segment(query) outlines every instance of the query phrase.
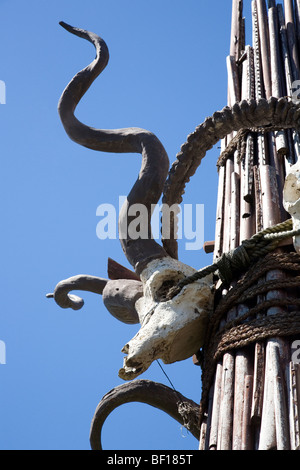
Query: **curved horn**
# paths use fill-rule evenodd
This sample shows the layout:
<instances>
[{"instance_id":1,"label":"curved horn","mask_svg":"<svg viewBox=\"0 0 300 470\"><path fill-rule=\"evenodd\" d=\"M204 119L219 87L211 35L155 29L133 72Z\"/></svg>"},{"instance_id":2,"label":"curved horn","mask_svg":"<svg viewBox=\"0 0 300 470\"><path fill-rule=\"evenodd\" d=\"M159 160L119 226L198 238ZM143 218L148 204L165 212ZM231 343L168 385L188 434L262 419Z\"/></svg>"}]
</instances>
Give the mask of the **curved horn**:
<instances>
[{"instance_id":1,"label":"curved horn","mask_svg":"<svg viewBox=\"0 0 300 470\"><path fill-rule=\"evenodd\" d=\"M112 411L123 404L133 402L141 402L162 410L188 429L195 438L199 440L200 431L199 426L199 405L185 397L175 390L161 384L146 380L135 380L135 381L123 384L115 388L103 397L96 409L91 425L90 436L90 442L92 450L102 450L101 435L103 425L106 419Z\"/></svg>"},{"instance_id":2,"label":"curved horn","mask_svg":"<svg viewBox=\"0 0 300 470\"><path fill-rule=\"evenodd\" d=\"M261 126L267 131L273 127L279 129L289 128L293 127L299 129L300 125L300 107L286 98L275 98L273 97L268 100L265 99L244 101L237 103L232 107L226 107L222 110L215 113L196 128L187 138L170 169L169 174L164 189L162 202L168 207L180 204L185 190L185 186L196 171L207 152L220 140L234 131L257 131ZM173 234L169 239L163 240L163 246L170 256L177 258L177 241L174 237L175 228ZM170 226L174 228L174 220L171 220Z\"/></svg>"},{"instance_id":3,"label":"curved horn","mask_svg":"<svg viewBox=\"0 0 300 470\"><path fill-rule=\"evenodd\" d=\"M82 308L84 304L84 300L75 295L68 293L74 290L79 290L97 293L98 294L102 294L105 287L109 280L93 276L85 275L78 275L69 278L65 280L59 282L55 288L54 292L46 295L47 298L54 298L57 304L62 308L71 308L74 310L78 310Z\"/></svg>"},{"instance_id":4,"label":"curved horn","mask_svg":"<svg viewBox=\"0 0 300 470\"><path fill-rule=\"evenodd\" d=\"M53 298L61 308L71 308L74 310L78 310L82 308L84 304L84 299L69 293L74 290L79 290L91 292L102 295L104 304L109 312L116 318L124 323L131 324L139 323L139 318L135 306L136 301L143 295L143 286L140 281L124 279L118 280L108 280L92 276L84 275L78 275L59 282L55 288L54 292L46 295L47 298Z\"/></svg>"},{"instance_id":5,"label":"curved horn","mask_svg":"<svg viewBox=\"0 0 300 470\"><path fill-rule=\"evenodd\" d=\"M89 41L96 47L96 57L94 61L75 76L66 87L59 101L58 110L64 127L69 137L77 143L93 150L117 153L140 153L142 157L141 169L136 182L129 194L120 214L119 224L122 228L121 245L128 260L138 274L140 273L150 260L167 256L165 250L151 238L151 218L153 206L157 204L162 192L169 168L169 159L163 146L157 137L149 131L138 128L130 128L109 130L95 129L87 126L80 122L74 115L77 104L96 78L104 69L108 63L109 55L108 49L103 39L93 33L70 26L63 22L59 23L70 32ZM147 220L144 221L148 235L147 239L137 239L124 232L124 223L126 228L134 218L129 209L136 204L141 204L147 211Z\"/></svg>"}]
</instances>

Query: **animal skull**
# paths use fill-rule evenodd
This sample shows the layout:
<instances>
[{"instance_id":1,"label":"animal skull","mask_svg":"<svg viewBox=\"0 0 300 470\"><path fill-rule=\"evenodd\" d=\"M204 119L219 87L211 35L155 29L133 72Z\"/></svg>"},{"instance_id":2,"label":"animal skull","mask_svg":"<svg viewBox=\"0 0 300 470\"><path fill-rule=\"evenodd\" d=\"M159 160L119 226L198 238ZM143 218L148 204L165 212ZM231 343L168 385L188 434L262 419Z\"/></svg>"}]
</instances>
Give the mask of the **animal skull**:
<instances>
[{"instance_id":1,"label":"animal skull","mask_svg":"<svg viewBox=\"0 0 300 470\"><path fill-rule=\"evenodd\" d=\"M286 211L291 215L293 222L293 226L294 230L300 229L300 162L297 162L295 165L291 166L289 172L286 177L283 193L283 204ZM293 240L295 249L297 253L300 253L300 236L295 236Z\"/></svg>"},{"instance_id":2,"label":"animal skull","mask_svg":"<svg viewBox=\"0 0 300 470\"><path fill-rule=\"evenodd\" d=\"M213 304L212 277L210 276L186 286L171 300L166 299L167 290L185 277L193 274L195 270L178 261L174 253L157 243L151 235L151 219L153 208L159 201L169 172L169 161L168 156L162 144L154 134L147 130L139 128L128 128L108 130L91 128L80 122L74 114L77 105L91 84L108 64L109 54L107 46L103 39L93 33L73 27L63 22L59 23L68 31L91 42L96 50L96 59L72 79L62 93L58 107L60 117L67 134L72 140L85 147L95 150L116 153L139 153L142 157L141 168L137 179L126 199L119 216L120 241L126 258L135 270L135 276L117 277L109 280L85 275L76 276L63 281L57 285L53 294L49 294L61 307L82 308L83 300L68 294L71 289L88 290L103 295L104 303L110 313L125 323L142 323L139 332L122 349L127 355L124 360L124 365L118 374L125 380L134 378L146 370L155 359L160 358L167 364L188 358L196 352L203 343L208 316ZM132 210L139 206L147 216L138 224L147 236L137 237L130 230L134 217Z\"/></svg>"},{"instance_id":3,"label":"animal skull","mask_svg":"<svg viewBox=\"0 0 300 470\"><path fill-rule=\"evenodd\" d=\"M160 358L167 364L186 359L191 356L202 346L206 329L208 317L213 305L212 277L208 276L184 287L172 300L165 300L166 291L173 285L177 284L183 277L189 276L195 273L194 269L170 257L152 261L141 274L145 294L135 303L141 325L140 331L126 344L122 350L126 355L123 367L119 372L119 376L125 380L130 380L135 378L146 370L154 360Z\"/></svg>"}]
</instances>

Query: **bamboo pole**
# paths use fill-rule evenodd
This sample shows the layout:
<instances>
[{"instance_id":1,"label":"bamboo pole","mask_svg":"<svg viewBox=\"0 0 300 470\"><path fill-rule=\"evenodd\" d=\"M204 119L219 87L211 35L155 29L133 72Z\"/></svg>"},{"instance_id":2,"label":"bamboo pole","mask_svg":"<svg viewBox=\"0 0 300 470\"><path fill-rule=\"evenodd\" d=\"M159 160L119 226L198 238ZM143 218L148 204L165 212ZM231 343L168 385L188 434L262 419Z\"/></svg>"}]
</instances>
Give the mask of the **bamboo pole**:
<instances>
[{"instance_id":1,"label":"bamboo pole","mask_svg":"<svg viewBox=\"0 0 300 470\"><path fill-rule=\"evenodd\" d=\"M272 96L279 98L280 97L284 96L283 90L282 75L282 71L280 58L280 53L278 23L277 9L274 6L269 9L269 26L270 48L270 60L271 74L272 92ZM286 155L288 152L288 146L286 136L284 131L278 131L275 133L276 147L277 153L280 155ZM282 161L277 163L278 169L280 175L281 181L283 178L283 167Z\"/></svg>"},{"instance_id":2,"label":"bamboo pole","mask_svg":"<svg viewBox=\"0 0 300 470\"><path fill-rule=\"evenodd\" d=\"M295 16L296 32L297 44L298 48L298 52L300 52L300 0L295 0Z\"/></svg>"},{"instance_id":3,"label":"bamboo pole","mask_svg":"<svg viewBox=\"0 0 300 470\"><path fill-rule=\"evenodd\" d=\"M232 159L228 158L226 162L225 185L224 209L224 214L223 237L223 242L222 253L230 251L230 235L229 228L231 225L231 184L233 169L234 167Z\"/></svg>"},{"instance_id":4,"label":"bamboo pole","mask_svg":"<svg viewBox=\"0 0 300 470\"><path fill-rule=\"evenodd\" d=\"M242 430L241 443L240 450L253 450L253 437L251 421L251 399L253 391L253 375L245 375L244 392L244 399L242 419Z\"/></svg>"},{"instance_id":5,"label":"bamboo pole","mask_svg":"<svg viewBox=\"0 0 300 470\"><path fill-rule=\"evenodd\" d=\"M241 22L242 18L243 4L243 0L233 0L232 5L232 20L231 27L230 50L230 56L234 57L237 62L242 51L243 43L243 30Z\"/></svg>"},{"instance_id":6,"label":"bamboo pole","mask_svg":"<svg viewBox=\"0 0 300 470\"><path fill-rule=\"evenodd\" d=\"M270 64L270 51L268 31L267 21L266 6L265 0L256 0L256 4L258 20L258 31L260 47L261 64L262 70L262 74L264 86L264 93L266 98L269 99L272 95L271 67Z\"/></svg>"},{"instance_id":7,"label":"bamboo pole","mask_svg":"<svg viewBox=\"0 0 300 470\"><path fill-rule=\"evenodd\" d=\"M221 361L217 365L216 370L214 386L213 402L212 404L211 419L209 439L208 450L217 450L218 446L218 433L219 427L220 405L221 397L222 385L223 365Z\"/></svg>"},{"instance_id":8,"label":"bamboo pole","mask_svg":"<svg viewBox=\"0 0 300 470\"><path fill-rule=\"evenodd\" d=\"M287 33L283 9L281 4L277 5L277 6L280 29L281 42L283 59L284 59L284 66L287 96L291 97L293 92L293 85L294 77L296 73L296 66L292 64ZM295 161L297 161L300 155L300 142L299 133L292 129L291 135L292 134L294 153L295 157ZM293 162L288 161L286 165L293 164Z\"/></svg>"},{"instance_id":9,"label":"bamboo pole","mask_svg":"<svg viewBox=\"0 0 300 470\"><path fill-rule=\"evenodd\" d=\"M292 71L293 81L299 79L299 63L296 36L293 7L293 0L284 0L284 4L285 22L287 34L288 44L289 49L290 53L291 67Z\"/></svg>"},{"instance_id":10,"label":"bamboo pole","mask_svg":"<svg viewBox=\"0 0 300 470\"><path fill-rule=\"evenodd\" d=\"M254 190L254 182L253 169L255 145L254 137L250 132L246 138L246 150L244 159L242 160L240 174L241 172L240 181L240 243L249 238L254 234L253 220L255 211L253 194ZM254 61L253 48L247 45L245 49L246 58L243 63L242 73L242 100L250 100L255 98L255 82Z\"/></svg>"},{"instance_id":11,"label":"bamboo pole","mask_svg":"<svg viewBox=\"0 0 300 470\"><path fill-rule=\"evenodd\" d=\"M217 206L217 210L215 230L215 239L214 258L214 262L220 257L222 253L223 239L223 227L224 223L223 216L225 197L224 199L225 177L225 166L221 166L219 169L219 181L218 185Z\"/></svg>"},{"instance_id":12,"label":"bamboo pole","mask_svg":"<svg viewBox=\"0 0 300 470\"><path fill-rule=\"evenodd\" d=\"M225 353L217 364L208 406L208 415L201 431L200 448L222 450L279 449L300 448L299 408L300 404L300 369L294 364L290 364L290 339L273 338L266 341L259 341L251 347ZM250 133L246 136L245 155L241 155L238 148L219 170L219 184L214 259L218 259L222 254L236 247L254 233L279 222L286 217L282 209L281 198L285 174L291 164L295 162L299 155L298 134L294 131L272 133ZM276 0L268 0L268 12L265 0L252 0L252 30L253 46L245 46L245 25L242 15L242 1L233 0L230 54L227 59L228 81L228 104L232 106L238 100L276 96L291 95L293 81L297 70L298 48L295 37L300 37L300 0L294 0L295 10L291 0L284 0L285 16L281 5L276 5ZM250 307L245 304L236 304L221 321L220 328L224 327L231 320L243 315ZM286 295L286 289L276 289L257 297L257 305L264 300L282 300ZM258 283L286 278L280 270L271 270ZM256 317L269 316L285 311L282 307L274 306ZM232 135L222 140L222 148L229 144Z\"/></svg>"},{"instance_id":13,"label":"bamboo pole","mask_svg":"<svg viewBox=\"0 0 300 470\"><path fill-rule=\"evenodd\" d=\"M284 386L284 380L280 367L280 361L279 352L276 348L276 358L274 366L275 377L274 388L275 417L276 425L276 432L277 450L290 450L290 444L288 424L288 413L286 400Z\"/></svg>"},{"instance_id":14,"label":"bamboo pole","mask_svg":"<svg viewBox=\"0 0 300 470\"><path fill-rule=\"evenodd\" d=\"M220 408L219 424L218 433L218 441L217 446L218 450L232 450L232 435L233 413L233 396L234 374L234 353L225 353L223 359L222 382L221 400L219 404Z\"/></svg>"},{"instance_id":15,"label":"bamboo pole","mask_svg":"<svg viewBox=\"0 0 300 470\"><path fill-rule=\"evenodd\" d=\"M231 175L231 204L230 208L231 212L231 218L230 223L231 221L230 232L230 248L231 250L239 246L239 227L240 209L239 204L240 206L240 179L237 173L233 171Z\"/></svg>"},{"instance_id":16,"label":"bamboo pole","mask_svg":"<svg viewBox=\"0 0 300 470\"><path fill-rule=\"evenodd\" d=\"M263 384L265 372L265 347L263 343L259 342L255 344L254 369L253 392L252 400L251 413L251 420L254 425L258 426L260 423L262 414L263 402Z\"/></svg>"},{"instance_id":17,"label":"bamboo pole","mask_svg":"<svg viewBox=\"0 0 300 470\"><path fill-rule=\"evenodd\" d=\"M245 425L244 420L246 412L248 422L247 426L249 426L250 412L248 409L249 403L245 404L245 401L249 399L249 397L245 395L250 391L245 389L246 376L247 378L251 372L251 368L249 358L248 350L240 350L236 352L235 367L235 373L234 396L233 430L233 435L232 450L242 450L243 440L243 433L245 433ZM244 445L246 446L248 441L245 434L244 437Z\"/></svg>"},{"instance_id":18,"label":"bamboo pole","mask_svg":"<svg viewBox=\"0 0 300 470\"><path fill-rule=\"evenodd\" d=\"M262 190L262 200L263 222L263 228L270 227L279 223L281 218L281 214L279 200L279 194L278 190L276 172L275 168L269 165L260 165L259 170L260 178Z\"/></svg>"},{"instance_id":19,"label":"bamboo pole","mask_svg":"<svg viewBox=\"0 0 300 470\"><path fill-rule=\"evenodd\" d=\"M300 450L300 423L299 419L300 415L300 365L290 361L289 376L289 408L290 426L291 446L291 450Z\"/></svg>"},{"instance_id":20,"label":"bamboo pole","mask_svg":"<svg viewBox=\"0 0 300 470\"><path fill-rule=\"evenodd\" d=\"M239 73L236 61L234 56L228 56L227 59L228 82L229 94L229 101L231 105L233 105L240 100L241 93L240 88L240 84Z\"/></svg>"}]
</instances>

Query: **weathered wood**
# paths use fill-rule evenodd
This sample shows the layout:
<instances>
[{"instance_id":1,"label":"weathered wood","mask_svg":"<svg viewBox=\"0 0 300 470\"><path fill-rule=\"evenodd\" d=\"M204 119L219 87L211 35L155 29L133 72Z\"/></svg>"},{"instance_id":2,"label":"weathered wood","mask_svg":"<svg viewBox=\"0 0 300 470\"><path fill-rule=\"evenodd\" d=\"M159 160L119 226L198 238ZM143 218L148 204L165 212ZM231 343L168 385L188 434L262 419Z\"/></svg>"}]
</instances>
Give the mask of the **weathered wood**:
<instances>
[{"instance_id":1,"label":"weathered wood","mask_svg":"<svg viewBox=\"0 0 300 470\"><path fill-rule=\"evenodd\" d=\"M214 261L220 257L222 253L223 239L223 226L224 224L223 215L225 199L224 195L225 181L225 166L221 166L219 169L219 181L218 186L217 205L217 209L215 229L215 240L214 257Z\"/></svg>"},{"instance_id":2,"label":"weathered wood","mask_svg":"<svg viewBox=\"0 0 300 470\"><path fill-rule=\"evenodd\" d=\"M300 364L290 361L289 374L289 415L291 443L291 450L300 450Z\"/></svg>"},{"instance_id":3,"label":"weathered wood","mask_svg":"<svg viewBox=\"0 0 300 470\"><path fill-rule=\"evenodd\" d=\"M280 27L280 32L282 52L284 64L285 79L286 85L286 90L287 96L292 97L293 91L293 83L296 72L295 64L292 63L292 60L290 48L285 21L284 15L283 8L281 4L277 5L279 23ZM293 143L293 148L295 156L295 162L300 156L300 140L299 133L293 129L291 131Z\"/></svg>"},{"instance_id":4,"label":"weathered wood","mask_svg":"<svg viewBox=\"0 0 300 470\"><path fill-rule=\"evenodd\" d=\"M200 431L199 446L199 450L205 450L205 445L206 435L207 427L206 418L202 423Z\"/></svg>"},{"instance_id":5,"label":"weathered wood","mask_svg":"<svg viewBox=\"0 0 300 470\"><path fill-rule=\"evenodd\" d=\"M114 280L121 279L125 279L140 280L140 278L136 273L121 265L112 259L108 257L108 263L107 270L109 279Z\"/></svg>"},{"instance_id":6,"label":"weathered wood","mask_svg":"<svg viewBox=\"0 0 300 470\"><path fill-rule=\"evenodd\" d=\"M261 56L259 36L258 15L257 8L257 4L256 0L252 0L251 7L252 5L252 31L253 41L254 59L255 81L255 95L256 99L263 98L262 70L261 72Z\"/></svg>"},{"instance_id":7,"label":"weathered wood","mask_svg":"<svg viewBox=\"0 0 300 470\"><path fill-rule=\"evenodd\" d=\"M245 401L249 399L249 390L245 390L245 385L246 377L250 375L251 369L250 360L248 350L243 350L237 351L235 361L235 374L234 397L233 431L233 435L232 450L242 450L243 434L245 431L244 424L245 412L249 417L247 418L250 422L250 410L246 408L250 406L249 402L245 405Z\"/></svg>"},{"instance_id":8,"label":"weathered wood","mask_svg":"<svg viewBox=\"0 0 300 470\"><path fill-rule=\"evenodd\" d=\"M206 254L209 254L214 252L215 246L215 241L209 241L204 243L203 248Z\"/></svg>"},{"instance_id":9,"label":"weathered wood","mask_svg":"<svg viewBox=\"0 0 300 470\"><path fill-rule=\"evenodd\" d=\"M278 20L277 9L274 7L269 8L269 26L270 48L270 58L271 74L272 92L272 96L277 97L284 96L283 89L281 60L279 39ZM279 155L286 155L288 152L288 145L285 133L285 131L275 131L276 149ZM282 167L282 160L281 165Z\"/></svg>"},{"instance_id":10,"label":"weathered wood","mask_svg":"<svg viewBox=\"0 0 300 470\"><path fill-rule=\"evenodd\" d=\"M274 373L274 369L277 358L274 349L276 346L272 340L270 340L266 349L266 359L265 374L264 389L262 413L258 450L276 450L277 443L276 438L275 406L274 399L274 379L275 381Z\"/></svg>"},{"instance_id":11,"label":"weathered wood","mask_svg":"<svg viewBox=\"0 0 300 470\"><path fill-rule=\"evenodd\" d=\"M230 248L231 250L239 246L239 235L240 209L239 204L240 206L240 179L237 173L233 171L231 177L231 204L230 208L231 210L230 223L231 221L230 230Z\"/></svg>"},{"instance_id":12,"label":"weathered wood","mask_svg":"<svg viewBox=\"0 0 300 470\"><path fill-rule=\"evenodd\" d=\"M300 50L300 0L295 0L294 4L295 6L295 15L296 33L297 39L298 53Z\"/></svg>"},{"instance_id":13,"label":"weathered wood","mask_svg":"<svg viewBox=\"0 0 300 470\"><path fill-rule=\"evenodd\" d=\"M228 56L227 58L227 62L228 80L229 94L231 106L235 103L240 101L241 97L240 84L239 74L235 58L232 56Z\"/></svg>"},{"instance_id":14,"label":"weathered wood","mask_svg":"<svg viewBox=\"0 0 300 470\"><path fill-rule=\"evenodd\" d=\"M257 166L253 166L254 181L255 195L256 217L256 221L255 219L256 227L256 232L258 232L262 230L263 226L263 221L262 200L262 190L260 181L259 170Z\"/></svg>"},{"instance_id":15,"label":"weathered wood","mask_svg":"<svg viewBox=\"0 0 300 470\"><path fill-rule=\"evenodd\" d=\"M263 228L270 227L280 222L281 213L280 210L278 188L275 168L269 165L261 165L259 169L261 188L263 219Z\"/></svg>"},{"instance_id":16,"label":"weathered wood","mask_svg":"<svg viewBox=\"0 0 300 470\"><path fill-rule=\"evenodd\" d=\"M242 15L243 7L243 0L233 0L232 5L232 20L231 27L230 50L230 56L234 57L237 62L243 49L244 40L243 33Z\"/></svg>"},{"instance_id":17,"label":"weathered wood","mask_svg":"<svg viewBox=\"0 0 300 470\"><path fill-rule=\"evenodd\" d=\"M222 387L223 365L221 361L216 366L215 380L214 383L214 391L212 408L211 415L211 421L210 430L208 450L217 450L218 446L219 416L220 418L220 406Z\"/></svg>"},{"instance_id":18,"label":"weathered wood","mask_svg":"<svg viewBox=\"0 0 300 470\"><path fill-rule=\"evenodd\" d=\"M284 385L282 376L278 375L275 378L274 396L275 408L276 434L277 446L277 450L290 450L289 432L288 425L288 420L287 407L286 403ZM278 370L278 374L280 373Z\"/></svg>"},{"instance_id":19,"label":"weathered wood","mask_svg":"<svg viewBox=\"0 0 300 470\"><path fill-rule=\"evenodd\" d=\"M285 450L299 447L299 425L300 375L294 366L289 368L289 355L290 339L273 338L265 341L257 341L251 348L234 350L224 354L216 369L212 400L210 406L211 419L205 448L221 450L240 450L275 449ZM234 248L255 233L286 219L281 200L285 175L289 167L300 155L298 134L294 129L267 133L261 132L251 132L236 139L223 161L225 166L219 166L219 189L214 259ZM296 36L300 34L300 1L285 0L285 17L281 6L274 0L268 0L268 12L265 0L252 0L252 47L243 45L243 33L244 23L238 10L239 2L234 0L233 4L230 54L227 59L228 79L228 103L231 107L239 98L243 100L291 96L296 67L299 73ZM230 309L220 322L219 329L226 327L227 323L248 311L250 306L245 302ZM286 289L274 289L256 297L256 305L269 300L281 302L287 295ZM286 275L279 269L267 273L256 282L258 286L269 281L284 280ZM276 305L257 315L257 319L287 311L284 307ZM223 150L233 137L233 133L222 140ZM222 292L224 298L235 285L235 281ZM285 250L289 247L291 239L285 242Z\"/></svg>"},{"instance_id":20,"label":"weathered wood","mask_svg":"<svg viewBox=\"0 0 300 470\"><path fill-rule=\"evenodd\" d=\"M265 0L256 0L258 21L258 29L260 49L261 62L262 68L262 72L264 87L264 93L266 98L269 99L272 95L272 82L271 77L270 56L270 52L269 37L267 21L266 6Z\"/></svg>"},{"instance_id":21,"label":"weathered wood","mask_svg":"<svg viewBox=\"0 0 300 470\"><path fill-rule=\"evenodd\" d=\"M251 420L254 425L260 424L262 414L263 402L263 387L265 371L265 347L263 343L259 342L255 344L254 367L253 395L252 399L251 416Z\"/></svg>"},{"instance_id":22,"label":"weathered wood","mask_svg":"<svg viewBox=\"0 0 300 470\"><path fill-rule=\"evenodd\" d=\"M299 61L297 48L296 37L294 18L293 4L293 0L284 0L284 4L285 22L287 34L288 44L290 55L293 81L299 79Z\"/></svg>"},{"instance_id":23,"label":"weathered wood","mask_svg":"<svg viewBox=\"0 0 300 470\"><path fill-rule=\"evenodd\" d=\"M241 450L253 450L253 429L251 423L251 399L253 391L253 375L246 375L245 379L244 388L244 403L242 417L242 427L241 446Z\"/></svg>"},{"instance_id":24,"label":"weathered wood","mask_svg":"<svg viewBox=\"0 0 300 470\"><path fill-rule=\"evenodd\" d=\"M223 236L223 243L222 252L226 252L230 251L230 233L229 228L231 224L231 180L234 169L233 161L229 157L226 162L225 188L224 207L224 213Z\"/></svg>"},{"instance_id":25,"label":"weathered wood","mask_svg":"<svg viewBox=\"0 0 300 470\"><path fill-rule=\"evenodd\" d=\"M222 387L220 403L219 402L220 409L217 450L232 450L232 436L233 414L233 406L234 384L234 353L226 353L223 358L222 383Z\"/></svg>"}]
</instances>

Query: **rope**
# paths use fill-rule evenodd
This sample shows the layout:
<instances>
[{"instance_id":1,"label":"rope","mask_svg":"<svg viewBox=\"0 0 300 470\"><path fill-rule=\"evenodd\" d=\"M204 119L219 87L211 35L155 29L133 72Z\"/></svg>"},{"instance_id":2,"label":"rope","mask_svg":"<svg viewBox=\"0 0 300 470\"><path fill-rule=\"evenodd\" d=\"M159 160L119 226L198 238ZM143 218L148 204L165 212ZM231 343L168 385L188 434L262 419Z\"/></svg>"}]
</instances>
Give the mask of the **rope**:
<instances>
[{"instance_id":1,"label":"rope","mask_svg":"<svg viewBox=\"0 0 300 470\"><path fill-rule=\"evenodd\" d=\"M232 139L229 143L227 147L222 151L217 162L217 166L218 168L226 164L227 159L231 157L235 150L240 150L239 153L240 156L239 161L241 161L244 154L245 137L250 134L260 133L261 134L265 134L269 132L277 132L285 129L281 126L273 126L269 125L264 127L250 127L246 129L241 129Z\"/></svg>"},{"instance_id":2,"label":"rope","mask_svg":"<svg viewBox=\"0 0 300 470\"><path fill-rule=\"evenodd\" d=\"M170 289L167 296L169 300L175 296L186 286L218 271L218 274L223 283L229 285L235 274L248 268L253 261L265 256L276 249L282 240L295 236L300 235L300 230L293 230L293 223L291 218L283 222L259 232L247 240L243 241L239 247L227 253L225 253L213 264L198 271L194 274L183 279L175 286Z\"/></svg>"},{"instance_id":3,"label":"rope","mask_svg":"<svg viewBox=\"0 0 300 470\"><path fill-rule=\"evenodd\" d=\"M296 291L293 298L290 289L300 288L300 256L294 252L289 253L270 253L253 265L236 283L216 307L209 320L205 343L202 352L202 394L200 412L201 420L207 404L208 396L214 375L216 364L223 354L234 349L245 347L258 341L274 337L294 336L300 333L300 300ZM281 298L266 299L252 307L254 298L256 302L257 296L282 288L290 290L288 296ZM254 284L268 272L275 269L292 273L292 278L283 277L256 285ZM247 307L244 314L228 322L220 330L220 322L231 309L238 305L243 305ZM281 307L285 310L271 315L264 315L270 307ZM269 232L272 236L277 231L273 227Z\"/></svg>"}]
</instances>

